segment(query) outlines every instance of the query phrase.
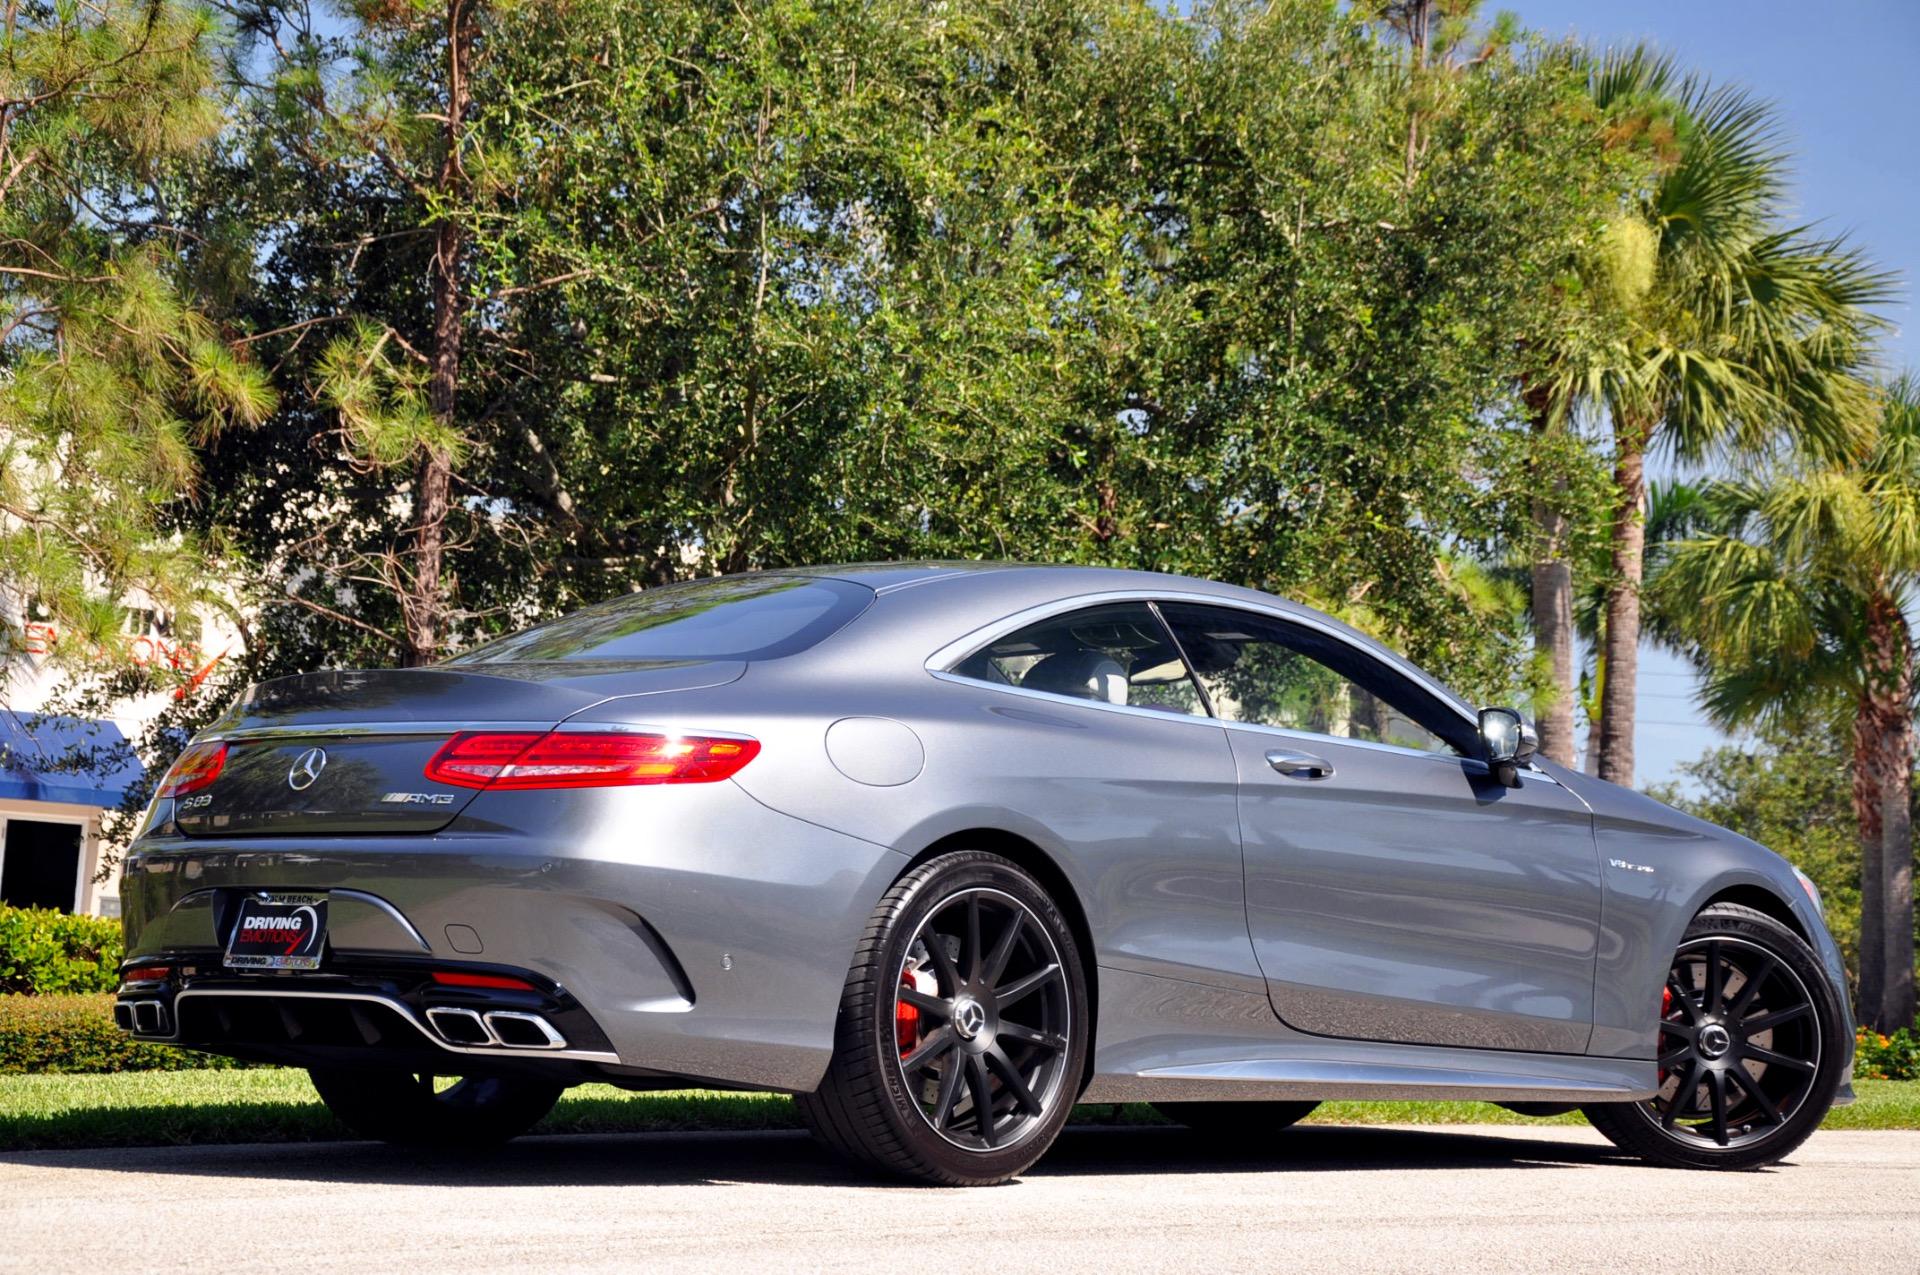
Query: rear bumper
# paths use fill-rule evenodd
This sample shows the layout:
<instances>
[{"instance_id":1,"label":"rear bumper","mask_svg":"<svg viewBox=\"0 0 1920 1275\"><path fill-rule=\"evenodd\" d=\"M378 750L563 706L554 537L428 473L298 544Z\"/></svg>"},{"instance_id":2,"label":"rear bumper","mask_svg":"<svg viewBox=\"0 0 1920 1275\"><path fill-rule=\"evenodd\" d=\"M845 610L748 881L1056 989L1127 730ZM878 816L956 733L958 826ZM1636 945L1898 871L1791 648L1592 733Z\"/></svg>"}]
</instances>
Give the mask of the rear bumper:
<instances>
[{"instance_id":1,"label":"rear bumper","mask_svg":"<svg viewBox=\"0 0 1920 1275\"><path fill-rule=\"evenodd\" d=\"M675 1076L798 1091L815 1088L831 1054L834 1021L852 954L873 907L907 862L895 851L772 812L730 783L563 794L485 794L438 834L371 838L155 838L135 843L122 888L129 966L162 963L174 971L161 989L124 988L121 1002L157 1001L167 1016L162 1038L210 1051L311 1066L409 1060L412 1066L543 1067L590 1075ZM261 889L331 891L328 949L320 971L241 974L221 968L220 956L240 895ZM490 1011L544 1015L567 1044L551 1049L449 1041L430 1009L472 1008L484 1031ZM545 991L537 1003L508 1003L489 991L421 987L431 969L522 970ZM266 1008L291 1027L280 1040L263 1041L234 1034L237 1022L264 1031ZM352 1034L368 1035L368 1019L382 1044L354 1054Z\"/></svg>"},{"instance_id":2,"label":"rear bumper","mask_svg":"<svg viewBox=\"0 0 1920 1275\"><path fill-rule=\"evenodd\" d=\"M530 986L518 990L437 985L429 961L386 962L336 957L329 971L292 977L223 971L216 961L189 955L169 963L165 976L123 984L115 1004L116 1023L136 1037L262 1062L340 1068L371 1066L444 1073L455 1069L552 1070L554 1064L617 1064L611 1042L570 992L528 971L520 974Z\"/></svg>"}]
</instances>

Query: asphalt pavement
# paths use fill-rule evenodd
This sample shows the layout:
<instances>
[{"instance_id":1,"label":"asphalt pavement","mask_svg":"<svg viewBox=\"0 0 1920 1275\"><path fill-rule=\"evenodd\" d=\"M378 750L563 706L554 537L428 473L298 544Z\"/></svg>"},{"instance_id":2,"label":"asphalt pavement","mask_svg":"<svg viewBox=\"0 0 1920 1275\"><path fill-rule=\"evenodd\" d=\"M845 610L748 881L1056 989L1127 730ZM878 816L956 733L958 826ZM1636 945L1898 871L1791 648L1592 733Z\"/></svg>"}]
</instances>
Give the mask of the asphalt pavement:
<instances>
[{"instance_id":1,"label":"asphalt pavement","mask_svg":"<svg viewBox=\"0 0 1920 1275\"><path fill-rule=\"evenodd\" d=\"M677 1271L859 1271L867 1275L1068 1275L1075 1272L1458 1272L1648 1271L1671 1272L1920 1271L1920 1132L1819 1133L1787 1164L1763 1173L1716 1174L1654 1169L1625 1158L1588 1130L1571 1128L1307 1128L1289 1130L1263 1149L1228 1151L1173 1129L1072 1129L1032 1173L1005 1187L960 1192L877 1183L840 1164L795 1133L685 1134L528 1138L482 1157L421 1156L361 1142L0 1154L0 1270L30 1272L194 1271L307 1275L314 1272Z\"/></svg>"}]
</instances>

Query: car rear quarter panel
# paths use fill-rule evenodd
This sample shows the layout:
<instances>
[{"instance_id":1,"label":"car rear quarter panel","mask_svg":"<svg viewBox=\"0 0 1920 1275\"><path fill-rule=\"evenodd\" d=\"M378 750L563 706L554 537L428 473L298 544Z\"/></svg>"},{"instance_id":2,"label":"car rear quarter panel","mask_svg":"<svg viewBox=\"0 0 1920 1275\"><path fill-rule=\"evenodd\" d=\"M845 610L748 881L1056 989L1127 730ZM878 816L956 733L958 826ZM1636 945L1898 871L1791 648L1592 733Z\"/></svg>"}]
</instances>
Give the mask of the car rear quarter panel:
<instances>
[{"instance_id":1,"label":"car rear quarter panel","mask_svg":"<svg viewBox=\"0 0 1920 1275\"><path fill-rule=\"evenodd\" d=\"M735 685L702 695L667 726L741 731L759 738L763 750L734 782L772 810L913 856L955 835L983 829L1014 835L1036 845L1060 869L1086 912L1099 963L1237 987L1262 987L1246 928L1233 761L1223 729L1206 719L1108 712L1072 703L1052 703L935 678L916 665L906 685L865 676L836 680L821 669L788 679L756 668ZM842 772L827 748L828 729L851 720L896 722L924 752L924 763L903 783L862 783ZM620 707L606 704L585 720Z\"/></svg>"}]
</instances>

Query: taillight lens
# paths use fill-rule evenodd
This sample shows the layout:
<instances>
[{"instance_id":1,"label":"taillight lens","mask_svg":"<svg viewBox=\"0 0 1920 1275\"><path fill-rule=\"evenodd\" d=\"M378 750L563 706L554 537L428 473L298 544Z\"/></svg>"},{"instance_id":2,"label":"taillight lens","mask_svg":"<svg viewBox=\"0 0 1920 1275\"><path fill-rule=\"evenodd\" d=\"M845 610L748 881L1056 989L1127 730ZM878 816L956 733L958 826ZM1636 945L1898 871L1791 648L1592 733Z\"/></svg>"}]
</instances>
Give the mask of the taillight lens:
<instances>
[{"instance_id":1,"label":"taillight lens","mask_svg":"<svg viewBox=\"0 0 1920 1275\"><path fill-rule=\"evenodd\" d=\"M175 798L209 787L221 774L228 752L228 745L222 742L197 744L190 747L180 755L164 777L157 792L158 798Z\"/></svg>"},{"instance_id":2,"label":"taillight lens","mask_svg":"<svg viewBox=\"0 0 1920 1275\"><path fill-rule=\"evenodd\" d=\"M561 732L540 735L518 732L464 732L453 737L428 762L424 775L430 780L461 787L481 789L539 789L711 782L730 778L754 758L761 746L755 740L691 735Z\"/></svg>"}]
</instances>

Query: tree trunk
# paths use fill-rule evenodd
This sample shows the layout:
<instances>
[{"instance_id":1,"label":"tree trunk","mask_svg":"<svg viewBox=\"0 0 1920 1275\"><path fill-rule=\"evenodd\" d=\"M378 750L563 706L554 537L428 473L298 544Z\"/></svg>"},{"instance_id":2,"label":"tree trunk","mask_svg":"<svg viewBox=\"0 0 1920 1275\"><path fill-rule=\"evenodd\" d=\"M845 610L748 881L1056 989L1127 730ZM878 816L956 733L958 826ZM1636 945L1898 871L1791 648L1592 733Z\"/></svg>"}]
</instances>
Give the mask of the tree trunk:
<instances>
[{"instance_id":1,"label":"tree trunk","mask_svg":"<svg viewBox=\"0 0 1920 1275\"><path fill-rule=\"evenodd\" d=\"M415 478L415 524L410 577L402 600L406 631L402 662L408 666L426 665L437 659L445 637L446 605L444 564L446 549L445 523L449 507L452 457L444 448L430 447L419 463ZM447 211L435 231L431 289L432 345L429 361L428 408L435 422L450 433L455 425L465 307L460 275L466 237L457 212ZM447 11L447 111L444 133L444 151L436 187L455 206L465 197L467 182L459 152L464 115L470 101L466 72L473 36L473 19L466 0L449 0Z\"/></svg>"},{"instance_id":2,"label":"tree trunk","mask_svg":"<svg viewBox=\"0 0 1920 1275\"><path fill-rule=\"evenodd\" d=\"M1423 74L1428 63L1434 0L1408 0L1404 10L1406 35L1411 51L1409 123L1405 155L1405 180L1408 190L1412 190L1417 180L1421 150L1421 95L1423 91Z\"/></svg>"},{"instance_id":3,"label":"tree trunk","mask_svg":"<svg viewBox=\"0 0 1920 1275\"><path fill-rule=\"evenodd\" d=\"M1645 453L1651 430L1646 423L1628 418L1616 422L1616 456L1614 474L1616 501L1612 531L1611 577L1606 606L1606 630L1603 647L1606 671L1602 686L1599 769L1601 779L1630 787L1634 779L1634 733L1638 646L1640 635L1640 590L1643 576L1645 531Z\"/></svg>"},{"instance_id":4,"label":"tree trunk","mask_svg":"<svg viewBox=\"0 0 1920 1275\"><path fill-rule=\"evenodd\" d=\"M1912 689L1910 635L1896 599L1883 592L1870 599L1867 611L1866 675L1854 729L1854 802L1861 848L1861 920L1857 1014L1865 1024L1884 1033L1913 1024L1915 1010L1913 918L1914 891L1911 825L1913 730L1909 707Z\"/></svg>"},{"instance_id":5,"label":"tree trunk","mask_svg":"<svg viewBox=\"0 0 1920 1275\"><path fill-rule=\"evenodd\" d=\"M1573 638L1572 573L1565 556L1568 522L1557 497L1564 491L1564 479L1553 483L1553 499L1534 499L1531 508L1534 531L1531 570L1531 610L1536 649L1547 656L1553 696L1538 718L1539 751L1544 756L1567 767L1575 766L1573 712L1575 695ZM1526 398L1536 438L1546 436L1554 426L1550 398L1543 389L1528 389Z\"/></svg>"}]
</instances>

